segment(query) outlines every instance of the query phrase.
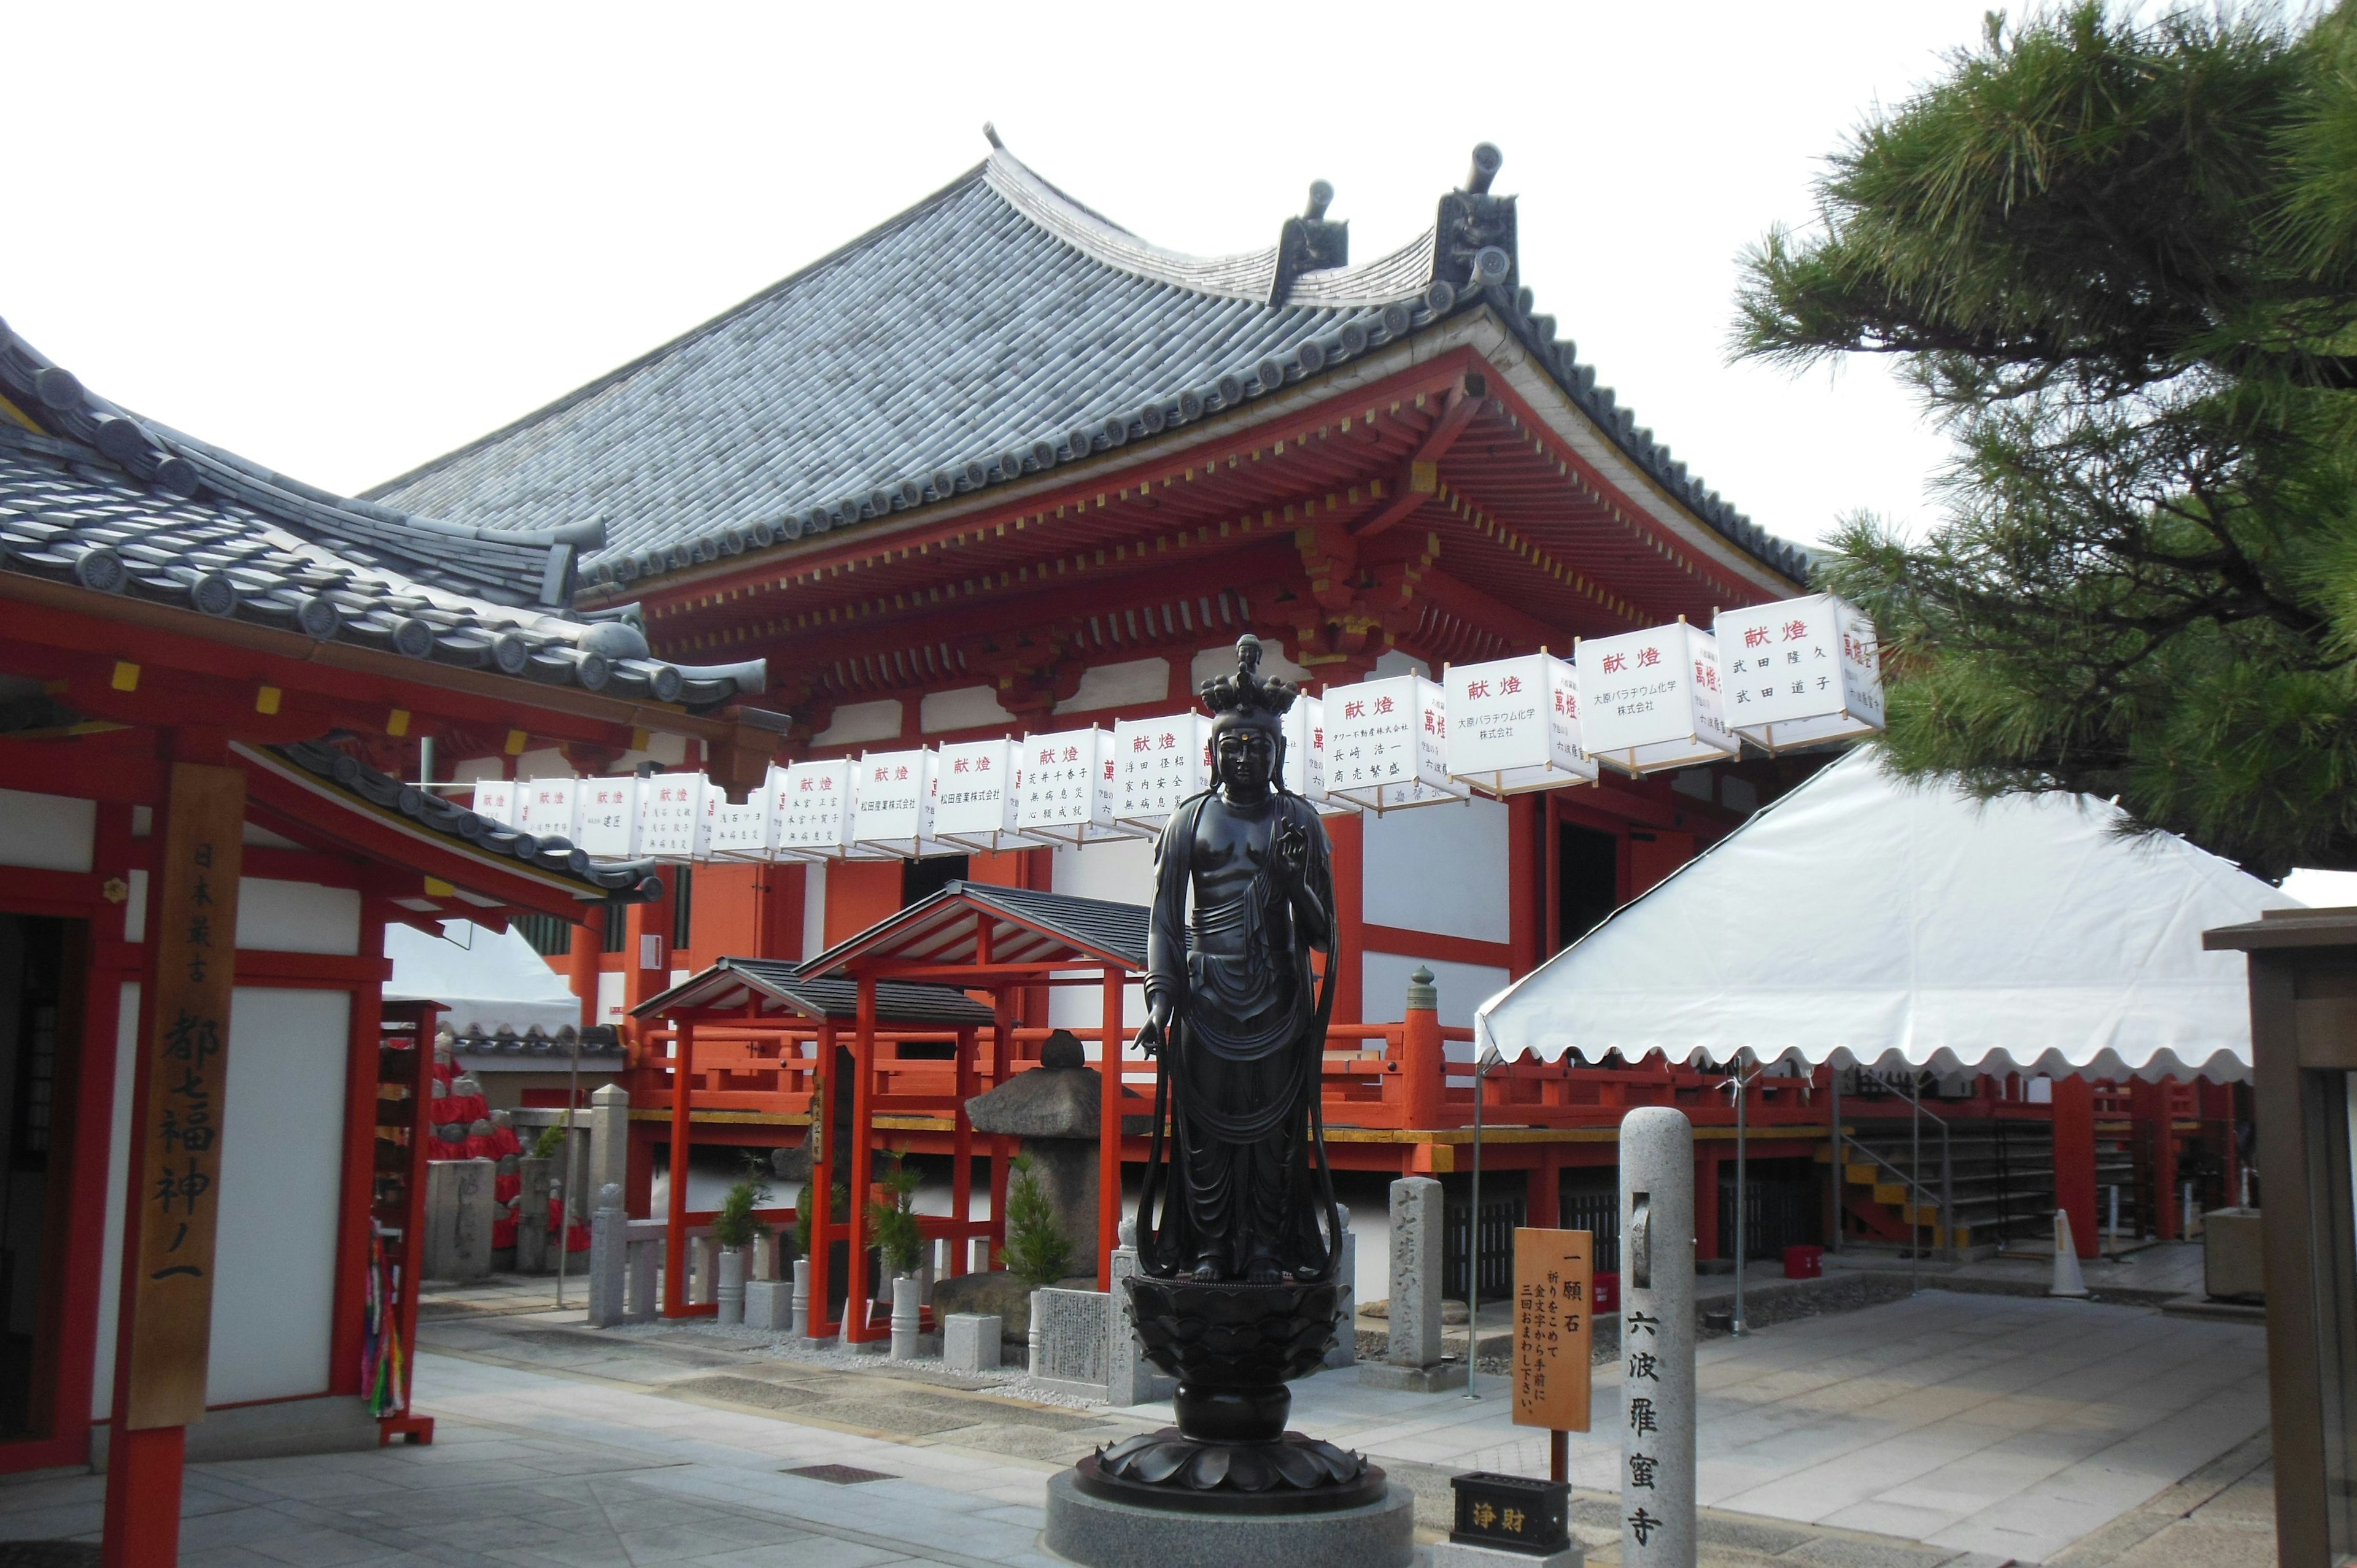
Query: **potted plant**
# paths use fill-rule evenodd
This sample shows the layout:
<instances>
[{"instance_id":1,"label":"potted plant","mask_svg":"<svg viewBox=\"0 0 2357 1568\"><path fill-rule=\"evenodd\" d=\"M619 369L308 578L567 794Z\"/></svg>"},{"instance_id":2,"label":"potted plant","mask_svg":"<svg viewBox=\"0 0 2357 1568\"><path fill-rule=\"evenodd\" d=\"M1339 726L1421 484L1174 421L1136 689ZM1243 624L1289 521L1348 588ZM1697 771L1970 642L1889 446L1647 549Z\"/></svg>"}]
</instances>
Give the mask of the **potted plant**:
<instances>
[{"instance_id":1,"label":"potted plant","mask_svg":"<svg viewBox=\"0 0 2357 1568\"><path fill-rule=\"evenodd\" d=\"M727 1189L713 1224L714 1239L720 1249L716 1298L718 1321L725 1326L741 1326L744 1319L745 1282L747 1273L747 1249L769 1229L755 1214L770 1195L758 1165L748 1160L743 1175Z\"/></svg>"},{"instance_id":2,"label":"potted plant","mask_svg":"<svg viewBox=\"0 0 2357 1568\"><path fill-rule=\"evenodd\" d=\"M915 1354L921 1320L921 1284L916 1273L924 1254L923 1236L912 1205L921 1174L908 1165L903 1152L891 1171L879 1179L886 1195L871 1205L869 1218L878 1258L892 1284L890 1355L895 1359L908 1359Z\"/></svg>"}]
</instances>

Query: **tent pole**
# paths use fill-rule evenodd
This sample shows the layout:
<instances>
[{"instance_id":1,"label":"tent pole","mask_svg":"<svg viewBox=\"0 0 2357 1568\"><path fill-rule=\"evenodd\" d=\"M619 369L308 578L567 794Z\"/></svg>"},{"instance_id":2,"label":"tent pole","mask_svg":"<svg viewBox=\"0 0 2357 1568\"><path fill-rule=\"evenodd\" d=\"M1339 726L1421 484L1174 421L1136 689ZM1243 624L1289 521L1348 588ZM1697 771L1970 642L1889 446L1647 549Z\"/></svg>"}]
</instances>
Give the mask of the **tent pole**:
<instances>
[{"instance_id":1,"label":"tent pole","mask_svg":"<svg viewBox=\"0 0 2357 1568\"><path fill-rule=\"evenodd\" d=\"M1833 1186L1832 1225L1829 1239L1832 1251L1840 1254L1844 1228L1844 1201L1846 1190L1846 1151L1842 1127L1840 1069L1829 1056L1826 1063L1829 1076L1833 1165Z\"/></svg>"},{"instance_id":2,"label":"tent pole","mask_svg":"<svg viewBox=\"0 0 2357 1568\"><path fill-rule=\"evenodd\" d=\"M1921 1111L1920 1092L1910 1094L1910 1154L1909 1205L1910 1241L1910 1294L1920 1294L1920 1269L1921 1250L1920 1210L1922 1193L1920 1135ZM1920 1078L1910 1067L1911 1087L1920 1091Z\"/></svg>"},{"instance_id":3,"label":"tent pole","mask_svg":"<svg viewBox=\"0 0 2357 1568\"><path fill-rule=\"evenodd\" d=\"M1730 1334L1739 1337L1749 1333L1744 1299L1747 1248L1748 1189L1747 1180L1748 1083L1744 1071L1748 1048L1738 1048L1735 1058L1736 1135L1735 1286Z\"/></svg>"}]
</instances>

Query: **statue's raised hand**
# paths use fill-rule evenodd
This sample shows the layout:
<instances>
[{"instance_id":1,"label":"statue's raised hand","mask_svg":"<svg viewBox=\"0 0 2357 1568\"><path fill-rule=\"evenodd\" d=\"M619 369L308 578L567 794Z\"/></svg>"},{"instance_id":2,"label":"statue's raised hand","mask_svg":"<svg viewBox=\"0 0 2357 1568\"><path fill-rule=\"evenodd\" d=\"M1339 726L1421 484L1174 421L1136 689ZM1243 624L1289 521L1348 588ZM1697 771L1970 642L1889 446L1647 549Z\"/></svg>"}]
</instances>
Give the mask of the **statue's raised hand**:
<instances>
[{"instance_id":1,"label":"statue's raised hand","mask_svg":"<svg viewBox=\"0 0 2357 1568\"><path fill-rule=\"evenodd\" d=\"M1272 848L1271 865L1287 888L1298 886L1307 865L1309 847L1308 835L1299 824L1288 822L1280 827Z\"/></svg>"}]
</instances>

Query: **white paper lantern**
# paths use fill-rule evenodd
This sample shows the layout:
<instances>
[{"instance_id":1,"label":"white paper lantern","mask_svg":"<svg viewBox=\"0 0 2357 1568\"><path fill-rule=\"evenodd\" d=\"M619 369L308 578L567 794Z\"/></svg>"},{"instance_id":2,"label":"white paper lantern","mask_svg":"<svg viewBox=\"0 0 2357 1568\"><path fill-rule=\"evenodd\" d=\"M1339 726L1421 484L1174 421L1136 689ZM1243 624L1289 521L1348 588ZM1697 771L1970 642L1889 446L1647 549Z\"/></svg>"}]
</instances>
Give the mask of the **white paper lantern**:
<instances>
[{"instance_id":1,"label":"white paper lantern","mask_svg":"<svg viewBox=\"0 0 2357 1568\"><path fill-rule=\"evenodd\" d=\"M774 858L775 827L770 790L765 786L750 792L744 805L727 802L719 789L709 791L718 800L714 809L709 856L716 861L764 861Z\"/></svg>"},{"instance_id":2,"label":"white paper lantern","mask_svg":"<svg viewBox=\"0 0 2357 1568\"><path fill-rule=\"evenodd\" d=\"M1326 772L1327 736L1324 703L1319 697L1298 695L1280 720L1286 742L1283 778L1285 788L1308 801L1323 815L1354 815L1359 809L1356 804L1334 796L1328 790Z\"/></svg>"},{"instance_id":3,"label":"white paper lantern","mask_svg":"<svg viewBox=\"0 0 2357 1568\"><path fill-rule=\"evenodd\" d=\"M577 779L569 777L532 779L523 783L519 789L513 826L542 839L562 837L569 843L577 843Z\"/></svg>"},{"instance_id":4,"label":"white paper lantern","mask_svg":"<svg viewBox=\"0 0 2357 1568\"><path fill-rule=\"evenodd\" d=\"M1438 683L1418 675L1405 674L1325 691L1323 697L1327 725L1326 786L1329 793L1377 811L1469 799L1469 788L1448 776L1447 764L1448 721L1445 693Z\"/></svg>"},{"instance_id":5,"label":"white paper lantern","mask_svg":"<svg viewBox=\"0 0 2357 1568\"><path fill-rule=\"evenodd\" d=\"M1579 643L1576 673L1583 747L1593 760L1633 775L1735 757L1740 746L1722 716L1719 669L1714 641L1709 634L1683 622Z\"/></svg>"},{"instance_id":6,"label":"white paper lantern","mask_svg":"<svg viewBox=\"0 0 2357 1568\"><path fill-rule=\"evenodd\" d=\"M628 860L638 855L639 819L638 796L639 779L627 777L582 779L578 790L579 847L594 857Z\"/></svg>"},{"instance_id":7,"label":"white paper lantern","mask_svg":"<svg viewBox=\"0 0 2357 1568\"><path fill-rule=\"evenodd\" d=\"M1116 822L1146 833L1157 833L1179 802L1204 789L1208 780L1206 745L1210 719L1191 711L1166 718L1117 721L1113 734L1114 781L1114 814Z\"/></svg>"},{"instance_id":8,"label":"white paper lantern","mask_svg":"<svg viewBox=\"0 0 2357 1568\"><path fill-rule=\"evenodd\" d=\"M492 779L474 781L471 809L478 815L503 825L512 826L517 784L513 780Z\"/></svg>"},{"instance_id":9,"label":"white paper lantern","mask_svg":"<svg viewBox=\"0 0 2357 1568\"><path fill-rule=\"evenodd\" d=\"M1582 749L1576 675L1570 662L1544 652L1471 665L1452 666L1445 673L1448 712L1451 719L1447 746L1448 772L1485 794L1496 796L1594 781L1599 769Z\"/></svg>"},{"instance_id":10,"label":"white paper lantern","mask_svg":"<svg viewBox=\"0 0 2357 1568\"><path fill-rule=\"evenodd\" d=\"M1770 752L1879 732L1886 724L1876 629L1862 611L1832 595L1815 596L1718 613L1715 627L1722 660L1726 714L1736 734Z\"/></svg>"},{"instance_id":11,"label":"white paper lantern","mask_svg":"<svg viewBox=\"0 0 2357 1568\"><path fill-rule=\"evenodd\" d=\"M987 853L1029 846L1032 841L1018 830L1017 745L1006 738L943 745L937 753L934 835L944 843L973 852Z\"/></svg>"},{"instance_id":12,"label":"white paper lantern","mask_svg":"<svg viewBox=\"0 0 2357 1568\"><path fill-rule=\"evenodd\" d=\"M706 782L702 774L657 774L644 780L639 793L640 827L639 854L675 863L697 858L704 827Z\"/></svg>"},{"instance_id":13,"label":"white paper lantern","mask_svg":"<svg viewBox=\"0 0 2357 1568\"><path fill-rule=\"evenodd\" d=\"M851 850L855 793L852 785L853 762L847 757L826 761L796 763L771 777L777 788L777 849L781 858L803 860L841 859Z\"/></svg>"},{"instance_id":14,"label":"white paper lantern","mask_svg":"<svg viewBox=\"0 0 2357 1568\"><path fill-rule=\"evenodd\" d=\"M1114 771L1113 737L1107 731L1092 727L1024 736L1018 757L1018 828L1027 834L1040 840L1076 845L1136 836L1136 832L1117 822L1114 813Z\"/></svg>"},{"instance_id":15,"label":"white paper lantern","mask_svg":"<svg viewBox=\"0 0 2357 1568\"><path fill-rule=\"evenodd\" d=\"M854 768L854 852L909 858L949 851L950 847L938 843L933 832L935 755L922 748L864 754Z\"/></svg>"}]
</instances>

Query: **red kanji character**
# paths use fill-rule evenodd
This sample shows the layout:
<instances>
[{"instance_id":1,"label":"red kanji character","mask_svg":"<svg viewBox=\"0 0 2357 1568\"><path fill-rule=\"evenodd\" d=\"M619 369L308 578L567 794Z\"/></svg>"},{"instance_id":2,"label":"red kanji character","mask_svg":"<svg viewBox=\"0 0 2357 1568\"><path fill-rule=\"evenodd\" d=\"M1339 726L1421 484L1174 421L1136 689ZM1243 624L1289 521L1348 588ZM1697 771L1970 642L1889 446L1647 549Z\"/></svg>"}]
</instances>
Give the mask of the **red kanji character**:
<instances>
[{"instance_id":1,"label":"red kanji character","mask_svg":"<svg viewBox=\"0 0 2357 1568\"><path fill-rule=\"evenodd\" d=\"M1345 703L1345 716L1351 718L1363 717L1365 714L1365 703L1360 701L1354 701Z\"/></svg>"},{"instance_id":2,"label":"red kanji character","mask_svg":"<svg viewBox=\"0 0 2357 1568\"><path fill-rule=\"evenodd\" d=\"M1755 648L1766 643L1770 638L1769 629L1763 627L1747 628L1744 633L1744 645L1748 648Z\"/></svg>"},{"instance_id":3,"label":"red kanji character","mask_svg":"<svg viewBox=\"0 0 2357 1568\"><path fill-rule=\"evenodd\" d=\"M1395 706L1394 700L1388 696L1383 696L1377 699L1374 705L1377 714L1392 713Z\"/></svg>"},{"instance_id":4,"label":"red kanji character","mask_svg":"<svg viewBox=\"0 0 2357 1568\"><path fill-rule=\"evenodd\" d=\"M1079 752L1077 746L1068 746L1063 750L1062 761L1071 762L1079 760ZM1108 765L1107 777L1111 776L1110 765Z\"/></svg>"},{"instance_id":5,"label":"red kanji character","mask_svg":"<svg viewBox=\"0 0 2357 1568\"><path fill-rule=\"evenodd\" d=\"M1810 631L1806 621L1796 619L1784 624L1782 630L1783 640L1789 641L1805 639Z\"/></svg>"},{"instance_id":6,"label":"red kanji character","mask_svg":"<svg viewBox=\"0 0 2357 1568\"><path fill-rule=\"evenodd\" d=\"M1660 662L1660 654L1658 650L1649 646L1640 650L1637 662L1641 668L1648 668L1655 666Z\"/></svg>"},{"instance_id":7,"label":"red kanji character","mask_svg":"<svg viewBox=\"0 0 2357 1568\"><path fill-rule=\"evenodd\" d=\"M1510 695L1517 694L1521 692L1523 683L1518 676L1509 675L1501 680L1500 688L1501 694Z\"/></svg>"},{"instance_id":8,"label":"red kanji character","mask_svg":"<svg viewBox=\"0 0 2357 1568\"><path fill-rule=\"evenodd\" d=\"M1485 680L1469 681L1467 690L1468 699L1480 699L1489 697L1491 691L1491 682Z\"/></svg>"},{"instance_id":9,"label":"red kanji character","mask_svg":"<svg viewBox=\"0 0 2357 1568\"><path fill-rule=\"evenodd\" d=\"M1626 670L1626 655L1615 653L1605 657L1603 660L1603 671L1608 674L1619 673Z\"/></svg>"}]
</instances>

